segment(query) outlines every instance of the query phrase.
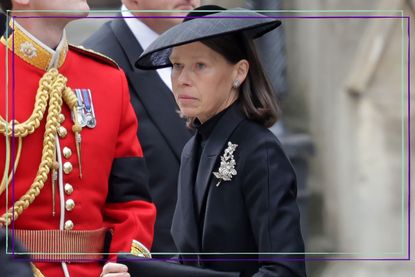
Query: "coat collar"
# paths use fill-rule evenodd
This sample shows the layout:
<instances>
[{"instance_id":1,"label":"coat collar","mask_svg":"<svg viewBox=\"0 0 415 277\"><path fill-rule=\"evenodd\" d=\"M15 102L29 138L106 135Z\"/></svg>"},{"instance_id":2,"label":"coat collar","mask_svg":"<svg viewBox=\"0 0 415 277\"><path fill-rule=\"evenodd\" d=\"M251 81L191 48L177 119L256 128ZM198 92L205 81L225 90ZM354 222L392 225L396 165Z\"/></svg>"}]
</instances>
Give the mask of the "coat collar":
<instances>
[{"instance_id":1,"label":"coat collar","mask_svg":"<svg viewBox=\"0 0 415 277\"><path fill-rule=\"evenodd\" d=\"M183 150L181 161L181 165L178 180L179 180L178 189L178 197L172 223L171 232L178 250L183 253L194 253L199 252L200 248L198 224L197 226L195 208L193 198L193 193L194 173L193 166L196 162L197 148L196 139L194 135L187 143Z\"/></svg>"},{"instance_id":2,"label":"coat collar","mask_svg":"<svg viewBox=\"0 0 415 277\"><path fill-rule=\"evenodd\" d=\"M159 34L157 33L148 26L142 21L134 16L127 8L124 4L123 4L121 8L121 14L123 18L123 20L126 24L136 39L142 47L144 49L146 48L154 41L159 37Z\"/></svg>"},{"instance_id":3,"label":"coat collar","mask_svg":"<svg viewBox=\"0 0 415 277\"><path fill-rule=\"evenodd\" d=\"M110 27L118 41L119 41L122 48L128 59L130 67L132 71L135 69L134 63L136 58L139 57L143 50L141 46L127 25L123 18L119 18L121 19L114 20L110 22Z\"/></svg>"},{"instance_id":4,"label":"coat collar","mask_svg":"<svg viewBox=\"0 0 415 277\"><path fill-rule=\"evenodd\" d=\"M202 153L197 172L195 166L197 163L197 148L195 136L187 143L183 150L179 176L178 193L178 198L174 215L171 232L177 247L182 252L189 252L193 253L200 252L200 232L198 224L198 219L204 199L206 195L208 186L212 172L221 152L227 143L232 133L245 118L240 109L239 104L233 104L220 119L206 143L206 145ZM195 189L197 200L194 200L193 193L194 188ZM194 184L195 176L193 176L197 173L195 186Z\"/></svg>"},{"instance_id":5,"label":"coat collar","mask_svg":"<svg viewBox=\"0 0 415 277\"><path fill-rule=\"evenodd\" d=\"M216 163L220 158L219 156L227 144L231 135L245 117L242 112L239 103L234 103L223 115L219 120L216 125L207 141L200 158L195 185L195 194L196 198L197 214L200 215L202 207L212 175Z\"/></svg>"},{"instance_id":6,"label":"coat collar","mask_svg":"<svg viewBox=\"0 0 415 277\"><path fill-rule=\"evenodd\" d=\"M60 68L65 61L68 50L68 44L64 30L61 40L56 49L54 50L47 46L31 34L14 20L10 20L9 25L11 32L8 38L2 37L0 42L13 51L13 53L28 63L36 67L45 71L51 68Z\"/></svg>"}]
</instances>

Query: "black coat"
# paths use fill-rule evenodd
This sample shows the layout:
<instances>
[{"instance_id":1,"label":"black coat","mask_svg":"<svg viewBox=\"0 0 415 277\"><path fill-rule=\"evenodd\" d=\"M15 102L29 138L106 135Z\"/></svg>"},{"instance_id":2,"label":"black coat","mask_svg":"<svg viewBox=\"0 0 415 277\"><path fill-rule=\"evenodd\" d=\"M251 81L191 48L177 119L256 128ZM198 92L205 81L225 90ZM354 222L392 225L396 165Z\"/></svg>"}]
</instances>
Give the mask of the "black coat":
<instances>
[{"instance_id":1,"label":"black coat","mask_svg":"<svg viewBox=\"0 0 415 277\"><path fill-rule=\"evenodd\" d=\"M176 202L178 174L182 149L187 140L191 137L191 133L185 125L185 121L178 116L177 106L171 91L160 78L156 71L143 71L135 68L134 64L143 50L124 20L120 18L106 23L84 43L85 47L100 52L116 61L125 72L129 83L131 100L139 122L138 136L142 146L146 163L148 167L150 175L149 185L152 198L157 208L157 214L152 252L177 252L171 236L170 231L171 222Z\"/></svg>"},{"instance_id":2,"label":"black coat","mask_svg":"<svg viewBox=\"0 0 415 277\"><path fill-rule=\"evenodd\" d=\"M0 228L0 260L1 276L11 276L28 277L32 277L33 275L32 269L30 263L30 255L21 253L28 253L17 240L9 232L8 237L4 229ZM6 249L6 240L8 245L7 252Z\"/></svg>"},{"instance_id":3,"label":"black coat","mask_svg":"<svg viewBox=\"0 0 415 277\"><path fill-rule=\"evenodd\" d=\"M180 253L204 253L199 255L182 255L185 264L208 268L219 271L238 272L245 276L306 276L304 261L287 261L287 259L303 259L304 255L286 255L277 253L304 253L304 246L300 228L299 210L296 203L296 178L295 173L278 140L268 129L246 118L237 103L228 109L219 120L206 142L199 162L197 162L195 135L185 146L182 154L179 181L178 199L172 225L172 235ZM219 169L221 157L229 141L238 145L234 153L237 173L230 181L223 181L217 186L218 179L212 174ZM208 261L205 259L254 259L250 262ZM215 255L206 253L234 253L225 255ZM268 261L254 261L259 258ZM198 163L198 170L194 167ZM263 253L259 255L253 253Z\"/></svg>"}]
</instances>

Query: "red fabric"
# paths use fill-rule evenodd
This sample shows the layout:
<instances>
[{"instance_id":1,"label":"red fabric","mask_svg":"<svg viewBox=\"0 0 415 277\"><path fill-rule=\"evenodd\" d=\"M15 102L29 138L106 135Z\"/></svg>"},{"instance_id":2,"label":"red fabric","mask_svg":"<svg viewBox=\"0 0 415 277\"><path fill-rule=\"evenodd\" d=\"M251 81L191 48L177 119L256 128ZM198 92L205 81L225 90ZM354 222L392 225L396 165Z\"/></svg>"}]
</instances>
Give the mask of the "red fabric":
<instances>
[{"instance_id":1,"label":"red fabric","mask_svg":"<svg viewBox=\"0 0 415 277\"><path fill-rule=\"evenodd\" d=\"M125 239L113 241L110 248L110 253L116 253L120 251L127 252L129 253L131 249L131 241L137 237L136 234L140 234L140 242L144 244L149 250L151 247L154 228L147 223L154 221L155 206L144 201L131 201L127 203L115 203L107 205L104 210L105 220L108 224L107 226L113 230L113 237L122 237Z\"/></svg>"},{"instance_id":2,"label":"red fabric","mask_svg":"<svg viewBox=\"0 0 415 277\"><path fill-rule=\"evenodd\" d=\"M130 103L127 83L123 72L117 68L95 60L70 49L65 62L59 70L68 80L67 85L72 88L86 88L91 90L97 122L96 127L92 129L85 127L82 131L82 163L83 179L79 178L79 167L70 112L64 103L62 111L66 118L62 124L68 131L68 135L60 141L60 148L69 147L72 151L72 155L68 160L62 156L63 163L70 161L74 170L69 174L63 174L64 182L72 185L75 191L69 196L65 195L65 200L73 199L76 207L71 211L65 211L65 220L73 220L75 230L89 230L110 226L114 231L111 252L129 251L132 239L139 240L150 248L152 242L155 217L155 207L151 202L137 201L114 204L107 204L108 181L113 159L125 157L142 157L142 150L137 138L137 120ZM8 103L9 121L14 117L20 122L27 120L32 112L39 81L45 71L33 67L16 56L9 55L9 99ZM45 120L43 119L40 127L31 135L24 139L20 163L15 175L14 186L10 185L8 195L9 207L27 191L35 178L41 157ZM14 223L14 229L59 229L59 191L56 189L56 215L52 217L52 195L50 174L48 180L37 198ZM68 263L70 276L99 276L102 266L97 262L91 263ZM5 47L0 43L0 114L5 119ZM63 276L61 263L38 263L39 268L45 276ZM5 165L5 139L0 139L0 172L3 172ZM6 203L6 192L0 196L0 213L4 214ZM14 84L14 97L12 93L12 84ZM13 61L15 71L11 70ZM15 154L17 145L12 150Z\"/></svg>"}]
</instances>

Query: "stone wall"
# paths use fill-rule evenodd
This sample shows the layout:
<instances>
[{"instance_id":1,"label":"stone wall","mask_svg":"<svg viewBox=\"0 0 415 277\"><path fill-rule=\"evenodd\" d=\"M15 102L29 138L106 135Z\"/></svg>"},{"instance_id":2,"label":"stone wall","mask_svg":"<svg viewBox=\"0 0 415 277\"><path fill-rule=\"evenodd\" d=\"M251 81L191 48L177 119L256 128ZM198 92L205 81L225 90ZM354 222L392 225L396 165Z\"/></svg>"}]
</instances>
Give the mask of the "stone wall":
<instances>
[{"instance_id":1,"label":"stone wall","mask_svg":"<svg viewBox=\"0 0 415 277\"><path fill-rule=\"evenodd\" d=\"M310 210L322 223L319 236L308 247L308 252L346 252L350 254L327 254L331 258L407 258L407 187L408 183L407 152L408 117L407 110L406 28L404 35L404 49L402 49L402 29L400 19L294 19L284 21L287 43L290 91L284 105L286 123L289 127L311 133L316 150L314 158L310 162L311 169L308 183L315 197L322 200L321 210ZM325 267L312 272L318 276L413 276L415 263L347 262L328 262ZM297 0L284 2L284 9L307 10L329 10L339 9L358 10L383 8L404 10L406 15L411 15L411 7L407 1L347 1ZM351 93L350 87L369 72L367 83L358 94ZM324 15L323 13L297 13L297 15ZM374 13L356 13L353 15L374 15ZM310 267L316 269L316 263L309 263ZM379 57L372 67L367 66ZM331 13L326 15L340 15L340 13ZM415 27L412 20L411 31ZM409 117L414 120L414 112ZM388 15L400 15L395 12ZM415 99L411 98L412 106Z\"/></svg>"}]
</instances>

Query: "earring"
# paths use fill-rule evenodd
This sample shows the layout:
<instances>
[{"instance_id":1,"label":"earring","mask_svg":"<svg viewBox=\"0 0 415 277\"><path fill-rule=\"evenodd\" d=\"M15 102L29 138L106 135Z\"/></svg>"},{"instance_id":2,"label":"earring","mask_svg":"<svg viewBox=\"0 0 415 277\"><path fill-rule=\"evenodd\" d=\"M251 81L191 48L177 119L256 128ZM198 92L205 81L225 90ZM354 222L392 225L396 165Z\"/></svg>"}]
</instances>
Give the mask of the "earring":
<instances>
[{"instance_id":1,"label":"earring","mask_svg":"<svg viewBox=\"0 0 415 277\"><path fill-rule=\"evenodd\" d=\"M240 86L240 82L238 79L234 81L232 85L233 88L236 89Z\"/></svg>"}]
</instances>

